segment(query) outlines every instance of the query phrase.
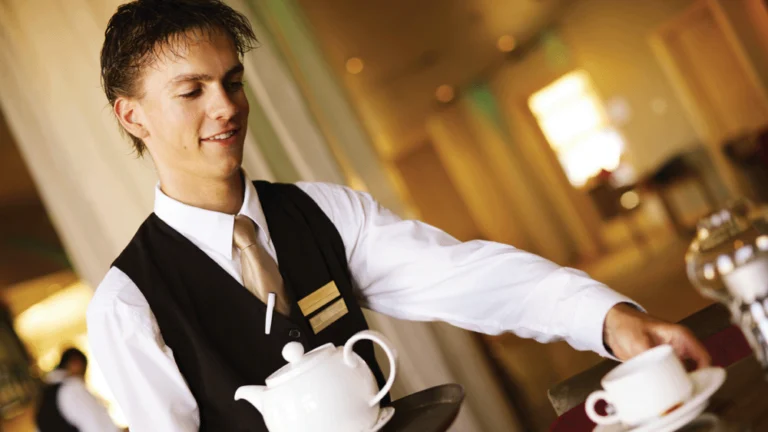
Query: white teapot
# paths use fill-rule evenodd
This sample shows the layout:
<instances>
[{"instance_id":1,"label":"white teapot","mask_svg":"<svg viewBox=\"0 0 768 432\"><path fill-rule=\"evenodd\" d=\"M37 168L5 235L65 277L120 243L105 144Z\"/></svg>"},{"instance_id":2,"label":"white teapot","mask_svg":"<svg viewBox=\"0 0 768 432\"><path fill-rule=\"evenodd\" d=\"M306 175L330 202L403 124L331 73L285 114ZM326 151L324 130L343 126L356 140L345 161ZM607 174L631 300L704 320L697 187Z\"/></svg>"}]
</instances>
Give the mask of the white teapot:
<instances>
[{"instance_id":1,"label":"white teapot","mask_svg":"<svg viewBox=\"0 0 768 432\"><path fill-rule=\"evenodd\" d=\"M336 347L330 342L305 354L303 346L298 342L289 342L281 352L288 363L266 379L266 386L251 385L238 388L235 394L235 400L245 399L260 411L270 432L295 432L304 431L327 432L363 432L371 430L379 422L380 410L379 403L392 387L396 374L396 354L384 336L377 332L366 330L358 333L348 340L343 347ZM354 343L366 339L380 344L389 359L390 375L384 387L379 391L375 378L365 361L352 350Z\"/></svg>"}]
</instances>

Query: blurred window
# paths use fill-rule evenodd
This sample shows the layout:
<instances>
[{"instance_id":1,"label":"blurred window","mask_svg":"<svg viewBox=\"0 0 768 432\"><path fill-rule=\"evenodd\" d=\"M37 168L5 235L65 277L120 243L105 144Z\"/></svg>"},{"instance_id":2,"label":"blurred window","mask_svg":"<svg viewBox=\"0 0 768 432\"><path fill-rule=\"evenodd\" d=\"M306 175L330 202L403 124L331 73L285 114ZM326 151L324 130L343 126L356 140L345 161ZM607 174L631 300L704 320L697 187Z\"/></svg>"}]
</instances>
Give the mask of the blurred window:
<instances>
[{"instance_id":1,"label":"blurred window","mask_svg":"<svg viewBox=\"0 0 768 432\"><path fill-rule=\"evenodd\" d=\"M602 170L613 171L619 167L624 147L624 141L617 129L612 126L588 74L582 70L569 73L532 95L529 99L528 104L546 138L557 156L571 183L575 186L583 186L588 180Z\"/></svg>"}]
</instances>

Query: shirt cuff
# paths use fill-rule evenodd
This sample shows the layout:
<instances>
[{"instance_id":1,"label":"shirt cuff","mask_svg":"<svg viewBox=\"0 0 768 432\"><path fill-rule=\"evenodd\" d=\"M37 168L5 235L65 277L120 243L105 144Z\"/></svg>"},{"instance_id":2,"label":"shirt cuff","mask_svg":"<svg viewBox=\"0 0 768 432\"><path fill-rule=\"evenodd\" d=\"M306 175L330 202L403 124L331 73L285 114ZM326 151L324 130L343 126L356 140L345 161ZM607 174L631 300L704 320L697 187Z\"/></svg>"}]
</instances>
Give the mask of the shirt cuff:
<instances>
[{"instance_id":1,"label":"shirt cuff","mask_svg":"<svg viewBox=\"0 0 768 432\"><path fill-rule=\"evenodd\" d=\"M631 299L605 286L596 286L591 288L589 294L583 297L581 304L576 313L575 318L576 325L572 337L576 340L581 341L586 344L585 348L597 353L601 356L617 360L612 354L607 351L603 341L604 325L607 314L615 305L622 303L626 303L635 307L644 312L643 308Z\"/></svg>"}]
</instances>

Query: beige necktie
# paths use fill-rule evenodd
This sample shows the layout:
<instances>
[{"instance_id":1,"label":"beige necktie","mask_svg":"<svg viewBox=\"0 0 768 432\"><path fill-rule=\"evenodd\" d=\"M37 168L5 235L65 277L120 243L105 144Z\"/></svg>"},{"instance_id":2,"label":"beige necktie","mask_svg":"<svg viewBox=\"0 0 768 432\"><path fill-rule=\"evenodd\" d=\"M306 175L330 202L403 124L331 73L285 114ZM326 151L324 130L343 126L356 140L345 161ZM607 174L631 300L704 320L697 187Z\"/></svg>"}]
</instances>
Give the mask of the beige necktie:
<instances>
[{"instance_id":1,"label":"beige necktie","mask_svg":"<svg viewBox=\"0 0 768 432\"><path fill-rule=\"evenodd\" d=\"M267 303L269 293L275 293L275 309L286 316L290 314L290 304L285 295L284 284L277 265L275 261L259 243L255 223L245 215L239 215L235 218L233 238L235 245L239 250L240 254L243 282L244 286L263 302Z\"/></svg>"}]
</instances>

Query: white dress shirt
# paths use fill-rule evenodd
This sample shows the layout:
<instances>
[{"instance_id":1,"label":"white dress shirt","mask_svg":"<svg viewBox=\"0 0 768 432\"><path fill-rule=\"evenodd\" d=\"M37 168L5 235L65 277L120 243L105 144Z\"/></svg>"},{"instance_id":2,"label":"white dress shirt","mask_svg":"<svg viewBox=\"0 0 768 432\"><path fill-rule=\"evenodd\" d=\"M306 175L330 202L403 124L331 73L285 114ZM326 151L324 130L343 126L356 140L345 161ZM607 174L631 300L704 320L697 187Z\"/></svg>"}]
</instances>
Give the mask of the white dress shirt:
<instances>
[{"instance_id":1,"label":"white dress shirt","mask_svg":"<svg viewBox=\"0 0 768 432\"><path fill-rule=\"evenodd\" d=\"M63 418L81 432L115 432L119 431L112 421L105 407L88 390L83 380L78 377L68 376L66 371L58 369L53 371L46 376L46 382L50 384L61 384L56 401L57 407Z\"/></svg>"},{"instance_id":2,"label":"white dress shirt","mask_svg":"<svg viewBox=\"0 0 768 432\"><path fill-rule=\"evenodd\" d=\"M577 350L592 350L606 357L603 341L603 323L608 310L618 303L631 301L577 270L561 267L542 258L507 245L485 241L460 242L439 229L414 220L403 220L377 203L370 195L332 184L300 182L298 186L314 200L334 224L343 241L351 274L362 306L400 319L422 321L440 320L470 330L493 335L509 332L542 342L564 340ZM165 344L149 305L139 289L124 272L112 267L96 291L87 313L91 349L109 386L127 418L132 432L159 431L198 431L199 417L196 402L174 360L172 350ZM157 216L188 239L242 284L239 254L232 241L235 216L188 206L165 195L157 186L154 212ZM246 180L244 201L239 213L250 217L258 226L259 240L272 257L277 259L256 189Z\"/></svg>"}]
</instances>

